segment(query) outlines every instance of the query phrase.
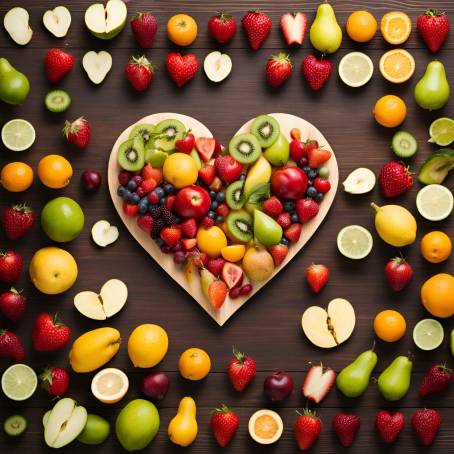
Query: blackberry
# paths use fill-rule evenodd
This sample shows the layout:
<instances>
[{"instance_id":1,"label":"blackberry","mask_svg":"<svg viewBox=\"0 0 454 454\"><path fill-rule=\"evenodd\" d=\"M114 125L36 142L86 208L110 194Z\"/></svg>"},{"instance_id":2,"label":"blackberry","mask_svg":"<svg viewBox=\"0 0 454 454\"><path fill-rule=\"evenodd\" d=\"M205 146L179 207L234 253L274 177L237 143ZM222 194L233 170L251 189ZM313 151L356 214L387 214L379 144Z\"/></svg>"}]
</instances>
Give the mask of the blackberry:
<instances>
[{"instance_id":1,"label":"blackberry","mask_svg":"<svg viewBox=\"0 0 454 454\"><path fill-rule=\"evenodd\" d=\"M287 200L289 201L285 201L284 206L284 210L288 212L289 212L293 211L295 207L295 203L291 200Z\"/></svg>"},{"instance_id":2,"label":"blackberry","mask_svg":"<svg viewBox=\"0 0 454 454\"><path fill-rule=\"evenodd\" d=\"M174 220L174 216L168 208L164 206L162 206L161 209L161 217L164 221L166 225L170 225L172 224Z\"/></svg>"},{"instance_id":3,"label":"blackberry","mask_svg":"<svg viewBox=\"0 0 454 454\"><path fill-rule=\"evenodd\" d=\"M161 216L161 207L156 205L149 205L148 210L152 217L152 218L156 220L157 219Z\"/></svg>"},{"instance_id":4,"label":"blackberry","mask_svg":"<svg viewBox=\"0 0 454 454\"><path fill-rule=\"evenodd\" d=\"M160 238L159 237L160 233L162 229L166 226L166 222L161 218L155 220L151 233L151 237L154 239Z\"/></svg>"}]
</instances>

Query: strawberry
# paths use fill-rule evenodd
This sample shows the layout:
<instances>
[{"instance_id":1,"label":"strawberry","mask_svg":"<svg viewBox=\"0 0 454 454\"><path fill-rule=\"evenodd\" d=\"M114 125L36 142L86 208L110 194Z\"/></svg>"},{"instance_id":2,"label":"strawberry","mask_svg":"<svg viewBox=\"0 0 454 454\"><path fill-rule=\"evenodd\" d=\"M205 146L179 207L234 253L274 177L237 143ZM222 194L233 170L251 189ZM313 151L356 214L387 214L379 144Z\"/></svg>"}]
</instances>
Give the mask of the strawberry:
<instances>
[{"instance_id":1,"label":"strawberry","mask_svg":"<svg viewBox=\"0 0 454 454\"><path fill-rule=\"evenodd\" d=\"M215 280L211 282L208 288L208 297L212 306L218 310L224 303L228 293L228 288L224 281L219 280Z\"/></svg>"},{"instance_id":2,"label":"strawberry","mask_svg":"<svg viewBox=\"0 0 454 454\"><path fill-rule=\"evenodd\" d=\"M41 386L47 391L49 395L60 398L68 392L70 379L69 373L65 369L58 367L52 367L50 368L46 368L40 376Z\"/></svg>"},{"instance_id":3,"label":"strawberry","mask_svg":"<svg viewBox=\"0 0 454 454\"><path fill-rule=\"evenodd\" d=\"M86 148L88 146L90 139L91 131L89 123L84 117L80 117L73 121L74 122L65 121L63 132L67 140L71 143L82 149Z\"/></svg>"},{"instance_id":4,"label":"strawberry","mask_svg":"<svg viewBox=\"0 0 454 454\"><path fill-rule=\"evenodd\" d=\"M303 383L302 390L303 395L308 399L318 404L323 400L333 386L336 378L336 373L331 369L324 369L322 364L316 366L312 366L309 370Z\"/></svg>"},{"instance_id":5,"label":"strawberry","mask_svg":"<svg viewBox=\"0 0 454 454\"><path fill-rule=\"evenodd\" d=\"M329 78L331 74L333 69L333 65L331 61L322 58L318 59L315 55L310 54L305 57L302 62L301 69L302 73L306 80L309 86L313 90L320 90L325 84Z\"/></svg>"},{"instance_id":6,"label":"strawberry","mask_svg":"<svg viewBox=\"0 0 454 454\"><path fill-rule=\"evenodd\" d=\"M274 218L277 218L283 211L283 206L281 202L277 197L273 196L272 197L264 201L262 205L263 211L270 216Z\"/></svg>"},{"instance_id":7,"label":"strawberry","mask_svg":"<svg viewBox=\"0 0 454 454\"><path fill-rule=\"evenodd\" d=\"M384 164L378 176L378 180L383 196L389 198L393 198L405 193L413 184L413 178L408 167L401 163L395 162L389 162Z\"/></svg>"},{"instance_id":8,"label":"strawberry","mask_svg":"<svg viewBox=\"0 0 454 454\"><path fill-rule=\"evenodd\" d=\"M275 266L279 266L284 260L287 255L289 250L288 246L281 243L280 244L274 245L269 249L269 251L272 256Z\"/></svg>"},{"instance_id":9,"label":"strawberry","mask_svg":"<svg viewBox=\"0 0 454 454\"><path fill-rule=\"evenodd\" d=\"M439 429L441 425L441 416L436 410L432 409L426 409L422 410L418 410L413 414L411 422L414 430L421 442L423 446L428 446L432 444Z\"/></svg>"},{"instance_id":10,"label":"strawberry","mask_svg":"<svg viewBox=\"0 0 454 454\"><path fill-rule=\"evenodd\" d=\"M23 259L21 255L15 251L11 250L8 250L5 252L0 251L0 282L8 285L12 284L18 280L22 271L23 265Z\"/></svg>"},{"instance_id":11,"label":"strawberry","mask_svg":"<svg viewBox=\"0 0 454 454\"><path fill-rule=\"evenodd\" d=\"M161 230L160 235L161 239L169 246L173 246L180 240L181 236L181 231L179 228L172 226L168 227L166 227Z\"/></svg>"},{"instance_id":12,"label":"strawberry","mask_svg":"<svg viewBox=\"0 0 454 454\"><path fill-rule=\"evenodd\" d=\"M2 214L2 224L6 237L10 240L16 240L24 236L33 226L36 220L36 216L30 207L24 204L19 205L15 205L5 208Z\"/></svg>"},{"instance_id":13,"label":"strawberry","mask_svg":"<svg viewBox=\"0 0 454 454\"><path fill-rule=\"evenodd\" d=\"M207 216L203 218L201 224L204 228L208 228L214 226L215 222L215 220Z\"/></svg>"},{"instance_id":14,"label":"strawberry","mask_svg":"<svg viewBox=\"0 0 454 454\"><path fill-rule=\"evenodd\" d=\"M300 45L302 44L306 34L307 28L307 18L305 14L301 12L296 12L292 13L286 13L281 16L280 25L281 30L287 45L297 44Z\"/></svg>"},{"instance_id":15,"label":"strawberry","mask_svg":"<svg viewBox=\"0 0 454 454\"><path fill-rule=\"evenodd\" d=\"M293 139L290 143L290 156L292 160L298 163L303 157L306 157L306 152L304 143L301 140L297 139Z\"/></svg>"},{"instance_id":16,"label":"strawberry","mask_svg":"<svg viewBox=\"0 0 454 454\"><path fill-rule=\"evenodd\" d=\"M197 151L204 162L206 162L210 160L214 152L215 148L215 139L213 138L199 137L195 142L195 146L197 150Z\"/></svg>"},{"instance_id":17,"label":"strawberry","mask_svg":"<svg viewBox=\"0 0 454 454\"><path fill-rule=\"evenodd\" d=\"M208 22L208 30L213 39L220 43L224 44L230 42L236 34L237 26L235 19L229 14L225 12L220 12L216 15L211 17Z\"/></svg>"},{"instance_id":18,"label":"strawberry","mask_svg":"<svg viewBox=\"0 0 454 454\"><path fill-rule=\"evenodd\" d=\"M354 414L338 413L333 417L333 428L335 432L338 437L340 442L343 447L347 447L352 444L357 433L360 427L360 417Z\"/></svg>"},{"instance_id":19,"label":"strawberry","mask_svg":"<svg viewBox=\"0 0 454 454\"><path fill-rule=\"evenodd\" d=\"M284 53L280 53L277 55L272 55L268 60L266 64L266 77L268 82L271 87L276 87L280 86L287 81L291 74L293 69L293 65L289 55Z\"/></svg>"},{"instance_id":20,"label":"strawberry","mask_svg":"<svg viewBox=\"0 0 454 454\"><path fill-rule=\"evenodd\" d=\"M234 181L238 180L243 170L243 166L238 162L230 155L226 155L224 156L220 156L215 160L214 164L217 175L226 183L230 183Z\"/></svg>"},{"instance_id":21,"label":"strawberry","mask_svg":"<svg viewBox=\"0 0 454 454\"><path fill-rule=\"evenodd\" d=\"M234 356L228 364L227 369L227 373L231 383L235 390L241 392L250 384L254 377L256 373L256 361L252 358L239 351L238 352L234 347L233 352Z\"/></svg>"},{"instance_id":22,"label":"strawberry","mask_svg":"<svg viewBox=\"0 0 454 454\"><path fill-rule=\"evenodd\" d=\"M186 131L183 138L175 141L175 149L180 152L182 153L189 154L191 153L194 147L195 143L195 138L193 134L192 134L190 130Z\"/></svg>"},{"instance_id":23,"label":"strawberry","mask_svg":"<svg viewBox=\"0 0 454 454\"><path fill-rule=\"evenodd\" d=\"M375 425L377 432L384 443L389 444L393 443L397 438L400 433L403 429L405 425L405 419L404 415L400 412L397 411L391 415L388 411L382 410L377 413L375 419Z\"/></svg>"},{"instance_id":24,"label":"strawberry","mask_svg":"<svg viewBox=\"0 0 454 454\"><path fill-rule=\"evenodd\" d=\"M194 238L184 238L180 240L186 250L189 250L195 247L197 243L197 240Z\"/></svg>"},{"instance_id":25,"label":"strawberry","mask_svg":"<svg viewBox=\"0 0 454 454\"><path fill-rule=\"evenodd\" d=\"M21 341L17 335L11 331L3 329L0 329L0 358L8 359L12 360L16 362L23 362L25 358L25 350Z\"/></svg>"},{"instance_id":26,"label":"strawberry","mask_svg":"<svg viewBox=\"0 0 454 454\"><path fill-rule=\"evenodd\" d=\"M154 221L153 217L149 214L146 214L138 216L137 220L137 224L142 230L148 234L151 234L152 228L153 230Z\"/></svg>"},{"instance_id":27,"label":"strawberry","mask_svg":"<svg viewBox=\"0 0 454 454\"><path fill-rule=\"evenodd\" d=\"M59 320L56 314L52 316L48 313L44 312L37 316L34 325L32 333L33 347L40 352L51 352L59 349L66 345L70 338L71 334L69 327Z\"/></svg>"},{"instance_id":28,"label":"strawberry","mask_svg":"<svg viewBox=\"0 0 454 454\"><path fill-rule=\"evenodd\" d=\"M272 24L270 17L266 14L259 11L249 11L243 16L242 21L242 25L245 31L250 45L253 50L259 49L269 34L271 30Z\"/></svg>"},{"instance_id":29,"label":"strawberry","mask_svg":"<svg viewBox=\"0 0 454 454\"><path fill-rule=\"evenodd\" d=\"M302 413L297 412L298 416L294 424L294 431L297 444L300 450L308 450L315 442L319 437L322 430L322 426L320 418L317 415L315 411L314 412L306 408Z\"/></svg>"},{"instance_id":30,"label":"strawberry","mask_svg":"<svg viewBox=\"0 0 454 454\"><path fill-rule=\"evenodd\" d=\"M313 199L309 198L303 198L305 199L300 199L296 201L295 208L297 214L300 222L303 223L307 222L315 217L318 213L319 209L319 205Z\"/></svg>"},{"instance_id":31,"label":"strawberry","mask_svg":"<svg viewBox=\"0 0 454 454\"><path fill-rule=\"evenodd\" d=\"M140 186L146 195L147 194L153 190L157 185L156 181L154 178L150 177L151 178L144 179L140 185Z\"/></svg>"},{"instance_id":32,"label":"strawberry","mask_svg":"<svg viewBox=\"0 0 454 454\"><path fill-rule=\"evenodd\" d=\"M170 211L172 211L176 200L176 196L174 195L168 195L166 198L165 207Z\"/></svg>"},{"instance_id":33,"label":"strawberry","mask_svg":"<svg viewBox=\"0 0 454 454\"><path fill-rule=\"evenodd\" d=\"M123 212L124 212L126 216L133 217L137 215L138 213L139 208L138 205L136 205L130 204L125 201L123 204ZM153 194L152 192L150 195Z\"/></svg>"},{"instance_id":34,"label":"strawberry","mask_svg":"<svg viewBox=\"0 0 454 454\"><path fill-rule=\"evenodd\" d=\"M214 276L219 277L222 272L223 267L226 262L224 259L219 257L220 258L210 258L207 263L206 267Z\"/></svg>"},{"instance_id":35,"label":"strawberry","mask_svg":"<svg viewBox=\"0 0 454 454\"><path fill-rule=\"evenodd\" d=\"M129 61L125 66L125 73L126 77L134 89L138 91L143 91L148 88L151 83L153 79L154 73L154 67L151 61L150 61L143 55L139 57L131 57Z\"/></svg>"},{"instance_id":36,"label":"strawberry","mask_svg":"<svg viewBox=\"0 0 454 454\"><path fill-rule=\"evenodd\" d=\"M305 151L306 155L312 150L316 149L317 150L320 148L319 145L318 141L314 139L308 138L304 143Z\"/></svg>"},{"instance_id":37,"label":"strawberry","mask_svg":"<svg viewBox=\"0 0 454 454\"><path fill-rule=\"evenodd\" d=\"M194 218L190 218L180 223L180 227L182 234L188 238L195 238L195 237L197 233L197 223L195 219Z\"/></svg>"},{"instance_id":38,"label":"strawberry","mask_svg":"<svg viewBox=\"0 0 454 454\"><path fill-rule=\"evenodd\" d=\"M211 417L210 423L214 436L221 447L227 446L238 429L239 425L239 419L235 412L233 412L230 408L223 404L220 408L216 408L213 413Z\"/></svg>"},{"instance_id":39,"label":"strawberry","mask_svg":"<svg viewBox=\"0 0 454 454\"><path fill-rule=\"evenodd\" d=\"M218 157L219 155L223 153L224 149L224 147L221 142L219 142L216 138L215 140L215 147L213 155L214 158Z\"/></svg>"},{"instance_id":40,"label":"strawberry","mask_svg":"<svg viewBox=\"0 0 454 454\"><path fill-rule=\"evenodd\" d=\"M314 181L313 180L313 185L317 191L323 194L325 194L330 191L331 186L330 182L327 178L316 177Z\"/></svg>"},{"instance_id":41,"label":"strawberry","mask_svg":"<svg viewBox=\"0 0 454 454\"><path fill-rule=\"evenodd\" d=\"M11 321L16 322L21 321L25 314L27 299L18 291L13 287L11 287L10 290L5 292L0 295L0 310L1 314Z\"/></svg>"},{"instance_id":42,"label":"strawberry","mask_svg":"<svg viewBox=\"0 0 454 454\"><path fill-rule=\"evenodd\" d=\"M440 392L446 390L454 379L454 375L452 369L448 368L445 364L434 364L429 370L423 379L419 389L419 394L422 398L427 395Z\"/></svg>"},{"instance_id":43,"label":"strawberry","mask_svg":"<svg viewBox=\"0 0 454 454\"><path fill-rule=\"evenodd\" d=\"M53 83L57 83L72 70L74 63L74 57L70 54L59 49L53 48L46 52L44 61L46 74L49 81Z\"/></svg>"},{"instance_id":44,"label":"strawberry","mask_svg":"<svg viewBox=\"0 0 454 454\"><path fill-rule=\"evenodd\" d=\"M312 141L306 144L306 150L308 157L308 163L310 167L317 168L321 167L323 164L329 160L332 154L331 151L314 146L318 145L316 141Z\"/></svg>"},{"instance_id":45,"label":"strawberry","mask_svg":"<svg viewBox=\"0 0 454 454\"><path fill-rule=\"evenodd\" d=\"M328 280L329 275L329 271L328 267L322 264L316 264L312 263L306 270L306 278L309 285L311 289L314 293L319 293L321 289L325 286Z\"/></svg>"},{"instance_id":46,"label":"strawberry","mask_svg":"<svg viewBox=\"0 0 454 454\"><path fill-rule=\"evenodd\" d=\"M158 26L156 18L148 12L138 12L133 18L130 23L133 34L136 40L140 47L146 49L151 48L157 31L157 26Z\"/></svg>"},{"instance_id":47,"label":"strawberry","mask_svg":"<svg viewBox=\"0 0 454 454\"><path fill-rule=\"evenodd\" d=\"M290 227L291 223L291 218L290 213L286 212L284 212L280 214L277 219L278 224L284 229Z\"/></svg>"},{"instance_id":48,"label":"strawberry","mask_svg":"<svg viewBox=\"0 0 454 454\"><path fill-rule=\"evenodd\" d=\"M299 239L301 234L302 228L301 224L297 223L294 223L289 227L285 230L284 235L289 241L294 242L296 243Z\"/></svg>"},{"instance_id":49,"label":"strawberry","mask_svg":"<svg viewBox=\"0 0 454 454\"><path fill-rule=\"evenodd\" d=\"M408 285L412 278L413 274L413 270L409 263L405 259L401 257L395 257L390 259L385 268L385 275L388 282L391 287L394 291L398 292L402 290Z\"/></svg>"},{"instance_id":50,"label":"strawberry","mask_svg":"<svg viewBox=\"0 0 454 454\"><path fill-rule=\"evenodd\" d=\"M229 208L227 204L223 202L219 204L215 211L217 215L222 216L225 218L226 218L229 213Z\"/></svg>"},{"instance_id":51,"label":"strawberry","mask_svg":"<svg viewBox=\"0 0 454 454\"><path fill-rule=\"evenodd\" d=\"M180 88L188 82L195 77L199 67L197 58L193 53L183 56L179 53L175 52L172 52L167 55L166 62L167 70L170 76L174 81L177 85Z\"/></svg>"},{"instance_id":52,"label":"strawberry","mask_svg":"<svg viewBox=\"0 0 454 454\"><path fill-rule=\"evenodd\" d=\"M423 40L430 51L434 53L438 52L442 45L446 39L449 32L450 26L449 20L446 13L437 11L433 9L427 9L424 14L419 16L417 20L417 28Z\"/></svg>"}]
</instances>

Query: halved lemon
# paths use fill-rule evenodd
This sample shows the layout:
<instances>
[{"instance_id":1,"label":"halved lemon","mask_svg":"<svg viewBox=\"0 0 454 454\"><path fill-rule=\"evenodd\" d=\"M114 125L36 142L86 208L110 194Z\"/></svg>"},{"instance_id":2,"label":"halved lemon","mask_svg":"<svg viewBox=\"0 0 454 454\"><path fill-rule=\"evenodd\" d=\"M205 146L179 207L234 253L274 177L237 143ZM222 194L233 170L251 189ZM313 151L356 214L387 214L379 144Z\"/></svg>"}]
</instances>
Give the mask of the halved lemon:
<instances>
[{"instance_id":1,"label":"halved lemon","mask_svg":"<svg viewBox=\"0 0 454 454\"><path fill-rule=\"evenodd\" d=\"M393 83L402 83L407 81L413 74L415 70L415 61L412 55L407 51L403 49L393 49L382 55L379 64L379 68L381 73L384 78Z\"/></svg>"},{"instance_id":2,"label":"halved lemon","mask_svg":"<svg viewBox=\"0 0 454 454\"><path fill-rule=\"evenodd\" d=\"M35 141L36 135L35 129L31 123L23 119L16 118L9 121L2 127L1 134L2 141L5 147L13 151L24 151L31 147Z\"/></svg>"},{"instance_id":3,"label":"halved lemon","mask_svg":"<svg viewBox=\"0 0 454 454\"><path fill-rule=\"evenodd\" d=\"M439 347L443 341L444 337L444 331L443 327L440 322L434 319L423 319L416 324L413 331L413 339L415 344L421 349L427 351L433 350Z\"/></svg>"},{"instance_id":4,"label":"halved lemon","mask_svg":"<svg viewBox=\"0 0 454 454\"><path fill-rule=\"evenodd\" d=\"M351 87L359 87L364 85L371 79L374 69L372 60L365 54L361 52L350 52L343 57L339 63L338 72L341 79L345 84Z\"/></svg>"},{"instance_id":5,"label":"halved lemon","mask_svg":"<svg viewBox=\"0 0 454 454\"><path fill-rule=\"evenodd\" d=\"M363 259L371 252L373 245L373 238L369 231L360 225L349 225L343 228L342 228L337 237L337 246L342 255L351 259Z\"/></svg>"},{"instance_id":6,"label":"halved lemon","mask_svg":"<svg viewBox=\"0 0 454 454\"><path fill-rule=\"evenodd\" d=\"M124 372L116 368L105 368L97 373L92 379L91 390L94 396L100 401L107 404L112 404L121 400L127 392L129 387L129 382L128 378Z\"/></svg>"},{"instance_id":7,"label":"halved lemon","mask_svg":"<svg viewBox=\"0 0 454 454\"><path fill-rule=\"evenodd\" d=\"M281 437L283 430L283 422L279 414L274 411L266 409L262 409L255 412L249 419L248 426L249 433L253 440L260 444L266 444L266 445L274 443Z\"/></svg>"},{"instance_id":8,"label":"halved lemon","mask_svg":"<svg viewBox=\"0 0 454 454\"><path fill-rule=\"evenodd\" d=\"M409 38L411 31L412 26L410 17L406 14L402 12L398 11L394 11L386 14L382 17L381 24L381 32L385 40L389 43L394 45L398 45L403 43Z\"/></svg>"},{"instance_id":9,"label":"halved lemon","mask_svg":"<svg viewBox=\"0 0 454 454\"><path fill-rule=\"evenodd\" d=\"M1 386L4 393L9 399L17 401L22 401L31 397L34 393L37 387L38 379L36 374L32 368L22 363L18 363L11 366L5 370L1 378Z\"/></svg>"},{"instance_id":10,"label":"halved lemon","mask_svg":"<svg viewBox=\"0 0 454 454\"><path fill-rule=\"evenodd\" d=\"M430 184L419 190L416 199L416 205L419 212L425 219L432 221L439 221L448 217L453 210L454 204L454 198L452 192L445 186L437 184Z\"/></svg>"}]
</instances>

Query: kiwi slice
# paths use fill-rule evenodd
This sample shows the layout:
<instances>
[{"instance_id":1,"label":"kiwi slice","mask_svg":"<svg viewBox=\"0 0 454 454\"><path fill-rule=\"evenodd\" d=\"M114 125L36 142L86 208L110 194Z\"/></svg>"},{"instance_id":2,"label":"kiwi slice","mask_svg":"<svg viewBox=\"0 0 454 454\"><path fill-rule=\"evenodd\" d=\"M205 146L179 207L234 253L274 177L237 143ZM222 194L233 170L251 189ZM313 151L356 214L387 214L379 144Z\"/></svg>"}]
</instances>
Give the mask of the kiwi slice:
<instances>
[{"instance_id":1,"label":"kiwi slice","mask_svg":"<svg viewBox=\"0 0 454 454\"><path fill-rule=\"evenodd\" d=\"M141 169L144 165L144 148L143 141L141 136L136 136L135 138L129 139L122 143L119 147L117 156L119 165L125 170L130 171L136 171Z\"/></svg>"},{"instance_id":2,"label":"kiwi slice","mask_svg":"<svg viewBox=\"0 0 454 454\"><path fill-rule=\"evenodd\" d=\"M280 127L278 122L272 117L268 115L259 115L252 122L250 131L258 140L262 148L266 148L269 147L276 141L280 134Z\"/></svg>"},{"instance_id":3,"label":"kiwi slice","mask_svg":"<svg viewBox=\"0 0 454 454\"><path fill-rule=\"evenodd\" d=\"M226 188L225 195L225 199L227 204L230 208L234 210L238 210L243 207L245 202L244 189L244 181L235 181Z\"/></svg>"},{"instance_id":4,"label":"kiwi slice","mask_svg":"<svg viewBox=\"0 0 454 454\"><path fill-rule=\"evenodd\" d=\"M230 233L237 241L246 243L253 239L253 220L250 214L243 210L230 212L226 219L228 229Z\"/></svg>"},{"instance_id":5,"label":"kiwi slice","mask_svg":"<svg viewBox=\"0 0 454 454\"><path fill-rule=\"evenodd\" d=\"M174 119L167 119L158 123L155 127L154 132L156 135L154 143L154 147L161 150L169 152L174 150L175 146L175 141L183 138L186 129L182 122L178 120Z\"/></svg>"},{"instance_id":6,"label":"kiwi slice","mask_svg":"<svg viewBox=\"0 0 454 454\"><path fill-rule=\"evenodd\" d=\"M152 167L159 167L159 168L163 167L164 163L168 156L169 155L165 152L160 150L153 149L149 149L145 151L145 162L149 163Z\"/></svg>"},{"instance_id":7,"label":"kiwi slice","mask_svg":"<svg viewBox=\"0 0 454 454\"><path fill-rule=\"evenodd\" d=\"M133 127L130 133L128 138L131 139L138 135L142 137L144 145L145 150L152 148L153 142L153 135L155 127L153 124L148 124L142 123L144 124L138 124Z\"/></svg>"},{"instance_id":8,"label":"kiwi slice","mask_svg":"<svg viewBox=\"0 0 454 454\"><path fill-rule=\"evenodd\" d=\"M13 436L18 436L22 434L26 430L27 426L27 420L23 416L15 414L9 417L5 420L3 426L4 430L8 435Z\"/></svg>"},{"instance_id":9,"label":"kiwi slice","mask_svg":"<svg viewBox=\"0 0 454 454\"><path fill-rule=\"evenodd\" d=\"M58 89L50 91L46 94L44 102L47 109L51 112L57 113L66 111L69 107L71 103L71 98L69 94L63 90Z\"/></svg>"},{"instance_id":10,"label":"kiwi slice","mask_svg":"<svg viewBox=\"0 0 454 454\"><path fill-rule=\"evenodd\" d=\"M413 156L417 152L418 148L418 144L416 138L410 133L406 131L399 131L394 134L392 140L391 147L394 153L399 157L404 158L408 158Z\"/></svg>"},{"instance_id":11,"label":"kiwi slice","mask_svg":"<svg viewBox=\"0 0 454 454\"><path fill-rule=\"evenodd\" d=\"M229 147L229 152L232 157L239 162L243 164L250 164L256 161L260 157L262 153L260 144L257 138L253 134L249 133L243 133L235 136L230 140Z\"/></svg>"}]
</instances>

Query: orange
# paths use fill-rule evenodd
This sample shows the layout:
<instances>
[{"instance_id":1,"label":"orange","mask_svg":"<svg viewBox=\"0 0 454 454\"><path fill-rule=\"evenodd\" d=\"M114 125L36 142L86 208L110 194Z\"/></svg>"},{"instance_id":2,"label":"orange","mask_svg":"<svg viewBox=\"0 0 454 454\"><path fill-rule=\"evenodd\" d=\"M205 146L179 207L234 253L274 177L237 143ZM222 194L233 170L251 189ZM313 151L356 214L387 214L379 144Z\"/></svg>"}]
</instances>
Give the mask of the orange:
<instances>
[{"instance_id":1,"label":"orange","mask_svg":"<svg viewBox=\"0 0 454 454\"><path fill-rule=\"evenodd\" d=\"M209 356L205 350L198 348L189 348L183 352L179 359L179 370L182 376L187 379L192 380L200 380L206 377L210 371L211 367L211 361Z\"/></svg>"},{"instance_id":2,"label":"orange","mask_svg":"<svg viewBox=\"0 0 454 454\"><path fill-rule=\"evenodd\" d=\"M193 43L196 38L198 29L196 21L190 16L186 14L177 14L170 18L167 24L167 31L169 39L174 43L180 46L188 46Z\"/></svg>"},{"instance_id":3,"label":"orange","mask_svg":"<svg viewBox=\"0 0 454 454\"><path fill-rule=\"evenodd\" d=\"M452 243L449 237L446 233L439 231L433 231L428 233L421 239L420 246L421 253L426 260L432 263L439 263L444 261L448 259L451 253L452 249Z\"/></svg>"},{"instance_id":4,"label":"orange","mask_svg":"<svg viewBox=\"0 0 454 454\"><path fill-rule=\"evenodd\" d=\"M427 311L436 317L443 318L448 318L454 315L454 276L446 273L439 273L426 280L421 289L421 301Z\"/></svg>"},{"instance_id":5,"label":"orange","mask_svg":"<svg viewBox=\"0 0 454 454\"><path fill-rule=\"evenodd\" d=\"M60 155L51 154L44 157L38 162L38 176L42 184L53 189L60 189L66 187L69 183L73 174L73 170L69 161Z\"/></svg>"},{"instance_id":6,"label":"orange","mask_svg":"<svg viewBox=\"0 0 454 454\"><path fill-rule=\"evenodd\" d=\"M399 126L406 119L407 109L405 103L400 97L393 95L386 95L377 100L373 110L373 114L377 122L383 126L391 128Z\"/></svg>"},{"instance_id":7,"label":"orange","mask_svg":"<svg viewBox=\"0 0 454 454\"><path fill-rule=\"evenodd\" d=\"M384 310L376 315L373 326L376 334L381 340L388 342L394 342L400 339L405 335L406 329L406 322L404 317L398 312L394 310Z\"/></svg>"},{"instance_id":8,"label":"orange","mask_svg":"<svg viewBox=\"0 0 454 454\"><path fill-rule=\"evenodd\" d=\"M415 61L412 55L404 49L395 49L389 51L382 55L379 64L380 72L384 78L393 83L402 83L408 80L413 75L415 68Z\"/></svg>"},{"instance_id":9,"label":"orange","mask_svg":"<svg viewBox=\"0 0 454 454\"><path fill-rule=\"evenodd\" d=\"M408 15L402 12L398 11L394 11L386 14L382 17L381 24L381 32L385 40L389 43L394 45L398 45L403 43L409 38L411 31L412 26L411 21Z\"/></svg>"},{"instance_id":10,"label":"orange","mask_svg":"<svg viewBox=\"0 0 454 454\"><path fill-rule=\"evenodd\" d=\"M218 257L221 253L222 249L227 246L227 239L225 234L218 226L213 226L209 228L200 227L198 231L196 236L198 249L202 252L205 252L209 257L214 258Z\"/></svg>"},{"instance_id":11,"label":"orange","mask_svg":"<svg viewBox=\"0 0 454 454\"><path fill-rule=\"evenodd\" d=\"M346 25L346 29L347 33L352 40L358 42L367 42L371 40L374 36L376 32L377 28L377 22L374 16L370 12L361 10L352 13L348 18Z\"/></svg>"},{"instance_id":12,"label":"orange","mask_svg":"<svg viewBox=\"0 0 454 454\"><path fill-rule=\"evenodd\" d=\"M234 245L227 246L223 248L222 247L221 253L223 258L228 261L231 262L236 262L242 259L245 253L245 245L241 244L236 244Z\"/></svg>"},{"instance_id":13,"label":"orange","mask_svg":"<svg viewBox=\"0 0 454 454\"><path fill-rule=\"evenodd\" d=\"M33 171L31 167L27 164L22 162L11 162L3 167L0 175L0 179L1 183L5 189L11 192L21 192L26 190L32 185L33 179Z\"/></svg>"},{"instance_id":14,"label":"orange","mask_svg":"<svg viewBox=\"0 0 454 454\"><path fill-rule=\"evenodd\" d=\"M168 157L166 159L163 166L163 176L166 181L171 183L178 189L194 184L198 177L198 170L194 159L189 155L177 152L172 154Z\"/></svg>"}]
</instances>

